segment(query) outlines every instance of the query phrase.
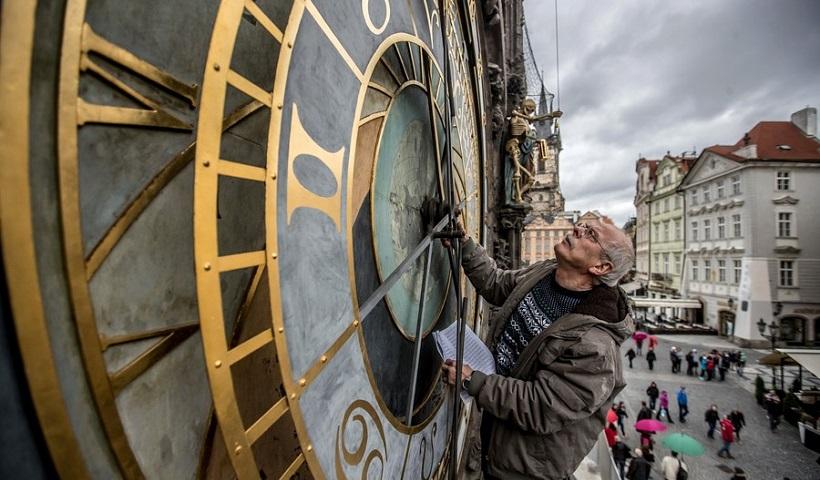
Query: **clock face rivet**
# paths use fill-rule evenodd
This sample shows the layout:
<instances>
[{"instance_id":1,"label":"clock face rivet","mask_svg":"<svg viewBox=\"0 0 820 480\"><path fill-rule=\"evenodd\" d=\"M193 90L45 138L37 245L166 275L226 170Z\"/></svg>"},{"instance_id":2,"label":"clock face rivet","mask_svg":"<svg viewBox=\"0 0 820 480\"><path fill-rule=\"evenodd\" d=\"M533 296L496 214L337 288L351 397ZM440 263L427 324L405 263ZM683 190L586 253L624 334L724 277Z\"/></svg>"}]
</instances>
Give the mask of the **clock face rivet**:
<instances>
[{"instance_id":1,"label":"clock face rivet","mask_svg":"<svg viewBox=\"0 0 820 480\"><path fill-rule=\"evenodd\" d=\"M277 252L276 254L275 252L271 254L271 258L274 259L276 259L278 257Z\"/></svg>"},{"instance_id":2,"label":"clock face rivet","mask_svg":"<svg viewBox=\"0 0 820 480\"><path fill-rule=\"evenodd\" d=\"M218 360L214 362L214 366L217 368L220 368L222 365L222 361Z\"/></svg>"},{"instance_id":3,"label":"clock face rivet","mask_svg":"<svg viewBox=\"0 0 820 480\"><path fill-rule=\"evenodd\" d=\"M277 177L278 176L274 173L272 174L271 175L271 179L275 180Z\"/></svg>"},{"instance_id":4,"label":"clock face rivet","mask_svg":"<svg viewBox=\"0 0 820 480\"><path fill-rule=\"evenodd\" d=\"M284 328L282 327L280 327L276 330L280 333L283 333L284 332Z\"/></svg>"},{"instance_id":5,"label":"clock face rivet","mask_svg":"<svg viewBox=\"0 0 820 480\"><path fill-rule=\"evenodd\" d=\"M283 105L282 104L278 104L277 107L277 109L281 110L283 107Z\"/></svg>"},{"instance_id":6,"label":"clock face rivet","mask_svg":"<svg viewBox=\"0 0 820 480\"><path fill-rule=\"evenodd\" d=\"M242 447L240 446L236 446L234 450L235 454L238 455L241 453Z\"/></svg>"},{"instance_id":7,"label":"clock face rivet","mask_svg":"<svg viewBox=\"0 0 820 480\"><path fill-rule=\"evenodd\" d=\"M307 451L309 452L312 451L313 448L312 445L308 445L307 447Z\"/></svg>"},{"instance_id":8,"label":"clock face rivet","mask_svg":"<svg viewBox=\"0 0 820 480\"><path fill-rule=\"evenodd\" d=\"M292 42L287 42L287 46L288 48L292 48Z\"/></svg>"},{"instance_id":9,"label":"clock face rivet","mask_svg":"<svg viewBox=\"0 0 820 480\"><path fill-rule=\"evenodd\" d=\"M211 266L210 262L206 262L203 266L203 267L205 271L209 271L211 270Z\"/></svg>"},{"instance_id":10,"label":"clock face rivet","mask_svg":"<svg viewBox=\"0 0 820 480\"><path fill-rule=\"evenodd\" d=\"M296 394L294 393L293 392L290 396L291 399L295 399L296 398Z\"/></svg>"},{"instance_id":11,"label":"clock face rivet","mask_svg":"<svg viewBox=\"0 0 820 480\"><path fill-rule=\"evenodd\" d=\"M325 355L324 354L321 358L321 362L324 363L328 362L327 361L327 356Z\"/></svg>"},{"instance_id":12,"label":"clock face rivet","mask_svg":"<svg viewBox=\"0 0 820 480\"><path fill-rule=\"evenodd\" d=\"M219 64L217 63L216 62L213 66L213 69L216 71L220 71L221 68Z\"/></svg>"},{"instance_id":13,"label":"clock face rivet","mask_svg":"<svg viewBox=\"0 0 820 480\"><path fill-rule=\"evenodd\" d=\"M210 161L206 160L202 162L203 166L208 167L210 165Z\"/></svg>"},{"instance_id":14,"label":"clock face rivet","mask_svg":"<svg viewBox=\"0 0 820 480\"><path fill-rule=\"evenodd\" d=\"M357 327L359 325L359 321L358 320L354 320L353 325L355 327Z\"/></svg>"},{"instance_id":15,"label":"clock face rivet","mask_svg":"<svg viewBox=\"0 0 820 480\"><path fill-rule=\"evenodd\" d=\"M303 378L299 380L299 385L301 386L305 386L307 382L305 378Z\"/></svg>"}]
</instances>

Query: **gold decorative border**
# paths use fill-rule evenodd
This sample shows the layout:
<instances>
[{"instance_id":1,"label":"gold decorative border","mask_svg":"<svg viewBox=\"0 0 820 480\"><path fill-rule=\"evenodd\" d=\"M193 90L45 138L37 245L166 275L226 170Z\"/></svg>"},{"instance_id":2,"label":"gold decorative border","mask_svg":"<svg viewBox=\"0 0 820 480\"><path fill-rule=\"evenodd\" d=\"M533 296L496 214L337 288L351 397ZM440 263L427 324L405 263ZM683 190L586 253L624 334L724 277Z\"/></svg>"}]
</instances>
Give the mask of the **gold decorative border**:
<instances>
[{"instance_id":1,"label":"gold decorative border","mask_svg":"<svg viewBox=\"0 0 820 480\"><path fill-rule=\"evenodd\" d=\"M0 143L2 166L0 171L0 233L4 245L3 258L8 278L13 279L8 285L13 315L24 367L35 409L52 460L59 475L64 478L90 478L74 433L62 394L52 352L39 283L32 218L29 153L29 110L30 86L37 1L11 0L4 4L0 32L0 86L0 104L4 105L0 119Z\"/></svg>"}]
</instances>

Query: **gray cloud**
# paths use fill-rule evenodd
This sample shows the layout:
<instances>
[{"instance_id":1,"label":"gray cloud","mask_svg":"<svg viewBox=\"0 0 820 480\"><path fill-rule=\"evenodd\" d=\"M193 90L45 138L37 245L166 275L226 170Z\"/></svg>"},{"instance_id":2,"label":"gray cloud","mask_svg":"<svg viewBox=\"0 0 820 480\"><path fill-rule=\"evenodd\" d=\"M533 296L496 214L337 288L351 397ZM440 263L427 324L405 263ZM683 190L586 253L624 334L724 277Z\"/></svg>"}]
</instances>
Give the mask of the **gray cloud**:
<instances>
[{"instance_id":1,"label":"gray cloud","mask_svg":"<svg viewBox=\"0 0 820 480\"><path fill-rule=\"evenodd\" d=\"M760 120L788 120L791 113L809 105L820 107L820 64L817 60L820 49L820 3L812 0L756 1L732 0L717 2L706 0L679 2L574 0L559 3L561 80L560 102L565 114L561 124L564 146L561 156L561 182L568 209L598 209L622 223L635 212L631 206L635 176L634 164L639 154L658 159L669 150L674 154L715 144L733 143ZM535 57L552 91L555 87L554 5L551 1L525 0L525 9Z\"/></svg>"}]
</instances>

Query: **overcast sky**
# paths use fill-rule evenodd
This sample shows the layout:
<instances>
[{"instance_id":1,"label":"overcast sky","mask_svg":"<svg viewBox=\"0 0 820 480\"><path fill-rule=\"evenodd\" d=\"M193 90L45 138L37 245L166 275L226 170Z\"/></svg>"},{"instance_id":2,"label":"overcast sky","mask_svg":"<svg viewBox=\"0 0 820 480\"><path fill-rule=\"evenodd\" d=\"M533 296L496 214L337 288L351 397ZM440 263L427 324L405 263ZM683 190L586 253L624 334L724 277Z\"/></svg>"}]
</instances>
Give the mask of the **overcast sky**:
<instances>
[{"instance_id":1,"label":"overcast sky","mask_svg":"<svg viewBox=\"0 0 820 480\"><path fill-rule=\"evenodd\" d=\"M560 157L561 186L568 210L599 209L622 225L634 212L635 161L640 154L648 158L660 158L668 151L675 154L716 144L733 144L760 120L786 121L792 113L807 106L820 107L820 0L769 0L635 1L558 0L560 62L560 105L564 113L561 126L564 149ZM548 89L555 91L555 18L553 0L525 0L526 18L536 60L544 74Z\"/></svg>"}]
</instances>

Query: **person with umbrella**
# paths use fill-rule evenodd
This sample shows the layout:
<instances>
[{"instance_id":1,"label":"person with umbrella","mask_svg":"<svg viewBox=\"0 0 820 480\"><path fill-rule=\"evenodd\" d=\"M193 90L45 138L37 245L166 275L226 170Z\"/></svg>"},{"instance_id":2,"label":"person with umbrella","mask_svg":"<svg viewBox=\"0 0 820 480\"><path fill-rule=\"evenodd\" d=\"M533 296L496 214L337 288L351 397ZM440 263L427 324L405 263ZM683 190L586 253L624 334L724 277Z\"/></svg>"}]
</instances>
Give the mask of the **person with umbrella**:
<instances>
[{"instance_id":1,"label":"person with umbrella","mask_svg":"<svg viewBox=\"0 0 820 480\"><path fill-rule=\"evenodd\" d=\"M656 361L657 357L655 353L653 348L650 347L646 356L646 360L648 364L649 368L649 370L653 370L654 362Z\"/></svg>"},{"instance_id":2,"label":"person with umbrella","mask_svg":"<svg viewBox=\"0 0 820 480\"><path fill-rule=\"evenodd\" d=\"M654 448L654 440L652 439L652 435L657 432L664 431L667 429L666 425L662 422L652 419L646 419L636 422L635 427L640 434L640 444L644 454L644 458L650 463L654 462L654 456L653 452Z\"/></svg>"},{"instance_id":3,"label":"person with umbrella","mask_svg":"<svg viewBox=\"0 0 820 480\"><path fill-rule=\"evenodd\" d=\"M713 439L717 424L720 418L718 413L717 406L713 404L710 409L706 411L705 416L705 420L709 427L707 434L707 438L708 437Z\"/></svg>"},{"instance_id":4,"label":"person with umbrella","mask_svg":"<svg viewBox=\"0 0 820 480\"><path fill-rule=\"evenodd\" d=\"M704 447L695 439L688 435L680 433L674 433L664 437L661 443L665 447L680 455L697 456L702 456L705 452ZM687 477L689 472L687 467L683 467Z\"/></svg>"},{"instance_id":5,"label":"person with umbrella","mask_svg":"<svg viewBox=\"0 0 820 480\"><path fill-rule=\"evenodd\" d=\"M637 356L642 356L642 350L643 342L647 335L645 332L637 331L632 334L633 341L635 342Z\"/></svg>"},{"instance_id":6,"label":"person with umbrella","mask_svg":"<svg viewBox=\"0 0 820 480\"><path fill-rule=\"evenodd\" d=\"M662 461L661 468L664 478L664 480L677 480L679 472L682 469L688 473L688 467L682 460L678 458L678 452L671 450L669 455L665 456Z\"/></svg>"},{"instance_id":7,"label":"person with umbrella","mask_svg":"<svg viewBox=\"0 0 820 480\"><path fill-rule=\"evenodd\" d=\"M654 411L655 409L657 400L659 396L659 390L655 382L651 382L650 386L646 389L646 393L650 400L649 405L650 410Z\"/></svg>"}]
</instances>

